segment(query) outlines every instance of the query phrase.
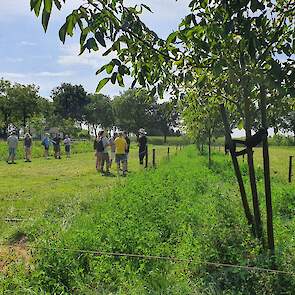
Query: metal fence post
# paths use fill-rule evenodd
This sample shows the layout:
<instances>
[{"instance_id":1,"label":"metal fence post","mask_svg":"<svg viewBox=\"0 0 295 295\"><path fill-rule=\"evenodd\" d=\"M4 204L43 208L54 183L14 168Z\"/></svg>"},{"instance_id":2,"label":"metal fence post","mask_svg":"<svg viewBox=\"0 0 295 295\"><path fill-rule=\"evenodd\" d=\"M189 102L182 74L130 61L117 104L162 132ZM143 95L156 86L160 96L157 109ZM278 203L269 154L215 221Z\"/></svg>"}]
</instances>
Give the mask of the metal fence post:
<instances>
[{"instance_id":1,"label":"metal fence post","mask_svg":"<svg viewBox=\"0 0 295 295\"><path fill-rule=\"evenodd\" d=\"M156 161L155 156L156 158L156 151L154 147L153 150L153 161L152 161L154 169L156 166Z\"/></svg>"}]
</instances>

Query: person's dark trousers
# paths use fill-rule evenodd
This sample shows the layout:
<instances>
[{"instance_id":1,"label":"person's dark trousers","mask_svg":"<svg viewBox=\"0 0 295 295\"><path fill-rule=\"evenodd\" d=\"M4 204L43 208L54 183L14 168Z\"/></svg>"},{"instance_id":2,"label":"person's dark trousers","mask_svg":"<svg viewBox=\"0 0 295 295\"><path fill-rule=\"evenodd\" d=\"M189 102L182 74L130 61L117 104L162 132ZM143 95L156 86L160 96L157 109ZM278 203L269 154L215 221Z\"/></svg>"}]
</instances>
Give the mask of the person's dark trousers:
<instances>
[{"instance_id":1,"label":"person's dark trousers","mask_svg":"<svg viewBox=\"0 0 295 295\"><path fill-rule=\"evenodd\" d=\"M146 155L146 150L144 149L141 150L140 148L139 153L139 161L142 166L144 159L144 158Z\"/></svg>"}]
</instances>

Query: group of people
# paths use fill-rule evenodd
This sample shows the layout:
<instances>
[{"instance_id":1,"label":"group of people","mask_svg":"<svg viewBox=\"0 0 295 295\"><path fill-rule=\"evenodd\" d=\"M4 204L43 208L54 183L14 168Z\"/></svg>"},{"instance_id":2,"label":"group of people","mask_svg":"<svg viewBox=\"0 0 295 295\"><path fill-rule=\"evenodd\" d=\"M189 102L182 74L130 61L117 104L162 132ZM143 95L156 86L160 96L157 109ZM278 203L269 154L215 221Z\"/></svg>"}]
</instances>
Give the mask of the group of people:
<instances>
[{"instance_id":1,"label":"group of people","mask_svg":"<svg viewBox=\"0 0 295 295\"><path fill-rule=\"evenodd\" d=\"M122 170L122 176L126 176L128 169L128 165L130 146L130 139L127 132L122 132L114 133L113 136L108 136L105 131L101 131L98 135L94 142L94 147L96 159L96 170L102 174L103 176L107 175L111 175L110 170L112 166L113 162L115 162L117 166L117 173L119 176ZM143 160L146 155L147 143L146 133L144 129L140 129L138 137L139 151L139 160L140 164L143 164Z\"/></svg>"},{"instance_id":2,"label":"group of people","mask_svg":"<svg viewBox=\"0 0 295 295\"><path fill-rule=\"evenodd\" d=\"M117 167L117 174L120 175L126 176L128 169L128 163L130 147L130 140L127 132L122 132L114 133L113 136L109 136L105 131L100 131L94 142L94 147L96 159L96 170L104 176L111 175L110 170L112 166L113 162L115 162ZM61 159L61 142L63 141L66 155L69 159L71 151L71 138L66 134L63 140L60 135L61 134L56 134L54 138L50 139L50 134L46 133L41 143L44 148L44 157L49 160L49 149L52 144L54 151L54 157L57 159ZM16 155L19 141L15 131L12 131L7 140L8 148L8 153L7 164L15 164ZM139 163L142 165L147 152L147 139L145 129L140 129L138 135L139 157ZM25 154L25 162L32 162L32 146L33 142L30 134L26 132L23 142Z\"/></svg>"},{"instance_id":3,"label":"group of people","mask_svg":"<svg viewBox=\"0 0 295 295\"><path fill-rule=\"evenodd\" d=\"M94 147L96 159L96 170L103 175L110 175L110 169L114 161L116 162L117 166L117 172L119 176L121 170L124 177L127 175L128 169L128 162L130 146L130 140L128 136L127 132L122 132L114 133L114 136L108 137L105 131L100 131L97 137L94 142Z\"/></svg>"},{"instance_id":4,"label":"group of people","mask_svg":"<svg viewBox=\"0 0 295 295\"><path fill-rule=\"evenodd\" d=\"M58 133L52 140L49 135L47 133L41 143L44 148L44 157L49 160L49 149L52 144L53 146L55 159L61 159L61 153L60 144L62 139ZM19 142L18 136L17 136L15 131L12 131L10 135L7 139L8 149L8 153L7 164L16 164L15 160L18 146ZM28 133L26 133L23 141L25 158L25 162L32 162L32 144L33 146L32 136ZM63 140L65 148L65 151L68 158L70 157L71 147L71 139L67 134Z\"/></svg>"},{"instance_id":5,"label":"group of people","mask_svg":"<svg viewBox=\"0 0 295 295\"><path fill-rule=\"evenodd\" d=\"M41 143L44 147L44 156L47 160L49 157L49 149L52 144L53 146L55 159L61 159L61 149L60 144L62 140L60 134L56 134L54 138L52 139L51 139L49 134L47 133L46 133L44 138ZM63 141L67 158L70 158L71 148L71 138L67 135L65 135L65 137Z\"/></svg>"}]
</instances>

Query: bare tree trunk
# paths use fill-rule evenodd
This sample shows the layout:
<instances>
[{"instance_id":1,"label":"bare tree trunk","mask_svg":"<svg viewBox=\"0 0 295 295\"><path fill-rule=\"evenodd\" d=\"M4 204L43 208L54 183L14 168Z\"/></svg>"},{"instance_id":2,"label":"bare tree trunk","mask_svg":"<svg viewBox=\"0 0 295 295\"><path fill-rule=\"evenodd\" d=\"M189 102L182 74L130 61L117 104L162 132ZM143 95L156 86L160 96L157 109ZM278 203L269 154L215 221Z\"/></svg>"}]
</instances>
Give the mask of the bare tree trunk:
<instances>
[{"instance_id":1,"label":"bare tree trunk","mask_svg":"<svg viewBox=\"0 0 295 295\"><path fill-rule=\"evenodd\" d=\"M247 157L249 176L252 195L253 209L254 213L255 227L256 236L263 242L263 238L262 227L260 210L258 197L256 181L254 164L253 155L253 150L251 147L247 147ZM244 109L245 117L245 122L246 140L250 138L251 136L250 110L250 100L248 95L246 92L245 101L245 111Z\"/></svg>"},{"instance_id":2,"label":"bare tree trunk","mask_svg":"<svg viewBox=\"0 0 295 295\"><path fill-rule=\"evenodd\" d=\"M254 225L253 216L250 210L249 204L248 202L246 193L239 165L233 146L230 127L227 117L224 105L222 103L220 106L220 110L224 125L225 131L225 142L229 147L233 165L235 173L239 187L241 198L245 215L248 222L248 224L252 226L252 231L254 234Z\"/></svg>"},{"instance_id":3,"label":"bare tree trunk","mask_svg":"<svg viewBox=\"0 0 295 295\"><path fill-rule=\"evenodd\" d=\"M265 197L266 201L267 221L267 230L268 244L268 248L270 251L271 256L274 256L275 252L274 238L273 227L273 219L272 204L271 185L270 176L270 172L269 153L268 140L267 135L263 141L263 153L264 175ZM261 89L261 107L262 127L266 129L268 128L266 110L266 92L263 86Z\"/></svg>"}]
</instances>

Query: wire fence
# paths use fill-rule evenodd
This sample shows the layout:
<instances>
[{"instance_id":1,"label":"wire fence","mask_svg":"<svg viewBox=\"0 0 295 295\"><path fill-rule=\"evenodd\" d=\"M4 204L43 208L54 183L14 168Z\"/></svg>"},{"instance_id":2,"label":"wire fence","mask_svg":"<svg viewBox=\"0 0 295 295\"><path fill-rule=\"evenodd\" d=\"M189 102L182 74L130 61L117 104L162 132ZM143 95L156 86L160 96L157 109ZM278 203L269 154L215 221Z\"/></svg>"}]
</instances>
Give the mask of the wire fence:
<instances>
[{"instance_id":1,"label":"wire fence","mask_svg":"<svg viewBox=\"0 0 295 295\"><path fill-rule=\"evenodd\" d=\"M273 269L256 266L243 265L226 263L214 262L207 261L196 258L181 258L170 256L148 255L130 253L112 252L108 252L97 250L74 249L70 248L49 247L43 246L38 246L23 244L16 244L18 245L22 245L27 248L33 250L48 250L62 252L71 252L81 254L90 254L98 256L119 257L123 257L133 259L151 260L158 261L165 261L177 263L197 263L201 265L205 265L220 268L230 268L239 270L243 270L251 272L262 272L266 273L286 275L295 276L295 272L291 272L282 270ZM16 245L0 244L0 246L10 248Z\"/></svg>"}]
</instances>

